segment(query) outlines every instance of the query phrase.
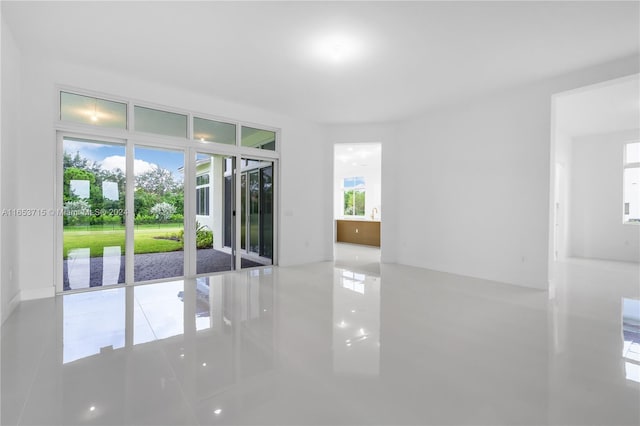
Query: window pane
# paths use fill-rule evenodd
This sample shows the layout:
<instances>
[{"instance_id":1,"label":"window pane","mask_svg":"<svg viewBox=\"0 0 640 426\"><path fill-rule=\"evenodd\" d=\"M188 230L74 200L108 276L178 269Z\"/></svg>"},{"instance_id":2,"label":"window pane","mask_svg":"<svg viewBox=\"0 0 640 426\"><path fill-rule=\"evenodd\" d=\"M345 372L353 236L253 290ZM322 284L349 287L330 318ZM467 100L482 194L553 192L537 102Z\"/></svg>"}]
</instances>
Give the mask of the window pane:
<instances>
[{"instance_id":1,"label":"window pane","mask_svg":"<svg viewBox=\"0 0 640 426\"><path fill-rule=\"evenodd\" d=\"M209 183L209 174L204 174L196 177L196 185L198 186L205 185Z\"/></svg>"},{"instance_id":2,"label":"window pane","mask_svg":"<svg viewBox=\"0 0 640 426\"><path fill-rule=\"evenodd\" d=\"M346 190L344 193L344 207L343 209L344 215L354 215L354 191L352 190Z\"/></svg>"},{"instance_id":3,"label":"window pane","mask_svg":"<svg viewBox=\"0 0 640 426\"><path fill-rule=\"evenodd\" d=\"M233 176L233 168L230 164L227 172L224 165L228 162L233 162L231 157L205 153L196 153L196 179L198 184L205 182L205 184L196 188L197 208L195 218L197 226L194 233L194 245L196 249L196 273L199 274L231 270L235 269L235 258L232 248L232 242L235 238L235 191L231 191ZM204 290L208 295L208 290L198 284L197 291Z\"/></svg>"},{"instance_id":4,"label":"window pane","mask_svg":"<svg viewBox=\"0 0 640 426\"><path fill-rule=\"evenodd\" d=\"M273 189L272 184L273 162L248 159L243 158L241 162L241 211L243 216L241 220L241 235L243 239L240 246L245 248L241 253L241 268L271 264L273 253Z\"/></svg>"},{"instance_id":5,"label":"window pane","mask_svg":"<svg viewBox=\"0 0 640 426\"><path fill-rule=\"evenodd\" d=\"M343 186L345 189L350 188L355 188L362 189L366 186L365 185L364 177L351 177L347 178L344 178L343 182Z\"/></svg>"},{"instance_id":6,"label":"window pane","mask_svg":"<svg viewBox=\"0 0 640 426\"><path fill-rule=\"evenodd\" d=\"M209 187L196 188L196 215L207 216L209 215Z\"/></svg>"},{"instance_id":7,"label":"window pane","mask_svg":"<svg viewBox=\"0 0 640 426\"><path fill-rule=\"evenodd\" d=\"M636 163L640 162L640 142L635 142L637 143L632 143L626 144L626 149L625 162L628 163Z\"/></svg>"},{"instance_id":8,"label":"window pane","mask_svg":"<svg viewBox=\"0 0 640 426\"><path fill-rule=\"evenodd\" d=\"M364 216L365 212L365 191L361 190L355 190L354 193L354 202L355 208L354 206L356 216Z\"/></svg>"},{"instance_id":9,"label":"window pane","mask_svg":"<svg viewBox=\"0 0 640 426\"><path fill-rule=\"evenodd\" d=\"M640 167L635 167L633 168L626 168L624 171L624 222L640 222Z\"/></svg>"},{"instance_id":10,"label":"window pane","mask_svg":"<svg viewBox=\"0 0 640 426\"><path fill-rule=\"evenodd\" d=\"M247 176L245 172L241 176L241 249L244 250L246 249L246 200Z\"/></svg>"},{"instance_id":11,"label":"window pane","mask_svg":"<svg viewBox=\"0 0 640 426\"><path fill-rule=\"evenodd\" d=\"M228 247L231 248L232 244L232 236L235 225L233 221L233 214L235 207L235 202L233 196L235 194L233 176L232 174L233 168L230 163L234 160L231 158L225 159L224 184L223 205L224 229L223 233L224 237L224 247ZM217 242L218 240L213 241Z\"/></svg>"},{"instance_id":12,"label":"window pane","mask_svg":"<svg viewBox=\"0 0 640 426\"><path fill-rule=\"evenodd\" d=\"M243 126L241 136L241 146L252 147L274 151L276 147L275 146L275 132L247 127Z\"/></svg>"},{"instance_id":13,"label":"window pane","mask_svg":"<svg viewBox=\"0 0 640 426\"><path fill-rule=\"evenodd\" d=\"M134 107L135 119L135 130L138 131L178 137L187 138L187 116L185 115L158 110L137 106Z\"/></svg>"},{"instance_id":14,"label":"window pane","mask_svg":"<svg viewBox=\"0 0 640 426\"><path fill-rule=\"evenodd\" d=\"M64 208L63 225L63 289L67 290L119 284L124 283L125 279L125 176L123 170L125 163L125 147L121 145L114 145L93 141L87 141L64 138L63 145L63 204Z\"/></svg>"},{"instance_id":15,"label":"window pane","mask_svg":"<svg viewBox=\"0 0 640 426\"><path fill-rule=\"evenodd\" d=\"M259 207L260 190L259 175L259 171L253 171L249 173L249 215L248 219L250 224L249 229L249 251L256 253L259 253L259 230L260 226Z\"/></svg>"},{"instance_id":16,"label":"window pane","mask_svg":"<svg viewBox=\"0 0 640 426\"><path fill-rule=\"evenodd\" d=\"M222 122L215 121L194 117L194 132L193 137L197 140L209 142L215 142L224 144L235 145L236 141L236 125Z\"/></svg>"},{"instance_id":17,"label":"window pane","mask_svg":"<svg viewBox=\"0 0 640 426\"><path fill-rule=\"evenodd\" d=\"M352 178L344 178L343 182L343 186L345 189L348 188L353 188L353 187L355 184L355 180Z\"/></svg>"},{"instance_id":18,"label":"window pane","mask_svg":"<svg viewBox=\"0 0 640 426\"><path fill-rule=\"evenodd\" d=\"M134 281L137 282L184 276L184 266L183 236L184 228L184 155L183 151L165 150L135 146L134 151L134 169L135 181L134 204L135 223L134 234Z\"/></svg>"},{"instance_id":19,"label":"window pane","mask_svg":"<svg viewBox=\"0 0 640 426\"><path fill-rule=\"evenodd\" d=\"M260 211L261 219L260 236L261 248L260 252L261 256L272 259L273 253L273 182L272 178L273 170L273 165L265 168L261 169L261 195L260 200L261 204Z\"/></svg>"},{"instance_id":20,"label":"window pane","mask_svg":"<svg viewBox=\"0 0 640 426\"><path fill-rule=\"evenodd\" d=\"M60 119L64 121L69 121L105 127L127 129L127 105L123 103L69 93L65 92L60 92Z\"/></svg>"}]
</instances>

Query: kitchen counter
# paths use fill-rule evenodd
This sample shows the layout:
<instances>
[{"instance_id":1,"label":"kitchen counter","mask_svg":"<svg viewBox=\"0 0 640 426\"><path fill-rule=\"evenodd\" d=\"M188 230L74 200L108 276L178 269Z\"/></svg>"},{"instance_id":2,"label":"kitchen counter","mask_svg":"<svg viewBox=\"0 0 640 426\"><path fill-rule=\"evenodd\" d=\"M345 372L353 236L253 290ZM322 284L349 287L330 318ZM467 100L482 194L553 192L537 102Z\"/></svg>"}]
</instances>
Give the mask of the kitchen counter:
<instances>
[{"instance_id":1,"label":"kitchen counter","mask_svg":"<svg viewBox=\"0 0 640 426\"><path fill-rule=\"evenodd\" d=\"M362 218L355 218L353 219L340 219L336 220L336 241L350 243L380 247L380 220L369 220Z\"/></svg>"},{"instance_id":2,"label":"kitchen counter","mask_svg":"<svg viewBox=\"0 0 640 426\"><path fill-rule=\"evenodd\" d=\"M345 218L337 219L338 220L345 221L349 221L368 222L378 222L382 221L378 218L372 219L365 217L352 217L354 218L348 217L350 218Z\"/></svg>"}]
</instances>

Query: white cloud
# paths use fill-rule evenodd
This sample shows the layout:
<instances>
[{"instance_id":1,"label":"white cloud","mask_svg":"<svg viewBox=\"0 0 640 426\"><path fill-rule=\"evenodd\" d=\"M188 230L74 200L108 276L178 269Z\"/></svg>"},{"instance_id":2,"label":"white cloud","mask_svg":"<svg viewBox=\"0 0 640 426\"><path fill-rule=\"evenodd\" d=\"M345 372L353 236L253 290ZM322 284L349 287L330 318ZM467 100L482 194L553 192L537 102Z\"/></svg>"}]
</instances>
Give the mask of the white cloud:
<instances>
[{"instance_id":1,"label":"white cloud","mask_svg":"<svg viewBox=\"0 0 640 426\"><path fill-rule=\"evenodd\" d=\"M119 156L115 155L104 158L104 159L101 163L101 168L105 170L114 170L118 168L125 172L126 170L126 158L123 156ZM139 175L159 167L155 164L151 163L138 159L134 159L134 174Z\"/></svg>"},{"instance_id":2,"label":"white cloud","mask_svg":"<svg viewBox=\"0 0 640 426\"><path fill-rule=\"evenodd\" d=\"M139 175L154 169L157 169L158 167L156 164L150 163L143 160L135 159L134 162L134 173L135 175Z\"/></svg>"},{"instance_id":3,"label":"white cloud","mask_svg":"<svg viewBox=\"0 0 640 426\"><path fill-rule=\"evenodd\" d=\"M126 158L123 156L109 156L104 159L101 164L101 169L112 171L110 170L120 169L125 172L126 168Z\"/></svg>"}]
</instances>

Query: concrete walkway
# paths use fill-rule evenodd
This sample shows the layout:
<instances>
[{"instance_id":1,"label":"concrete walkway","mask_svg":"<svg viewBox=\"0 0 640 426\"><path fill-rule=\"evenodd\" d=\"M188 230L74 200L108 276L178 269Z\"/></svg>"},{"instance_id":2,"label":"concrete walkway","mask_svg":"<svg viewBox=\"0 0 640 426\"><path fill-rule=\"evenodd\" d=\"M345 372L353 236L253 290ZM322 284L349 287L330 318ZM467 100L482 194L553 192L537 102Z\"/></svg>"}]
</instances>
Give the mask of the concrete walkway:
<instances>
[{"instance_id":1,"label":"concrete walkway","mask_svg":"<svg viewBox=\"0 0 640 426\"><path fill-rule=\"evenodd\" d=\"M65 260L63 266L64 290L83 288L121 283L125 282L125 256L110 256L108 257L81 257L74 259ZM182 250L162 253L144 254L138 254L134 256L134 281L144 281L175 277L180 277L184 275L184 254ZM199 249L197 253L197 274L223 271L232 269L231 260L231 255L214 249ZM243 258L241 262L242 268L261 266L261 264Z\"/></svg>"}]
</instances>

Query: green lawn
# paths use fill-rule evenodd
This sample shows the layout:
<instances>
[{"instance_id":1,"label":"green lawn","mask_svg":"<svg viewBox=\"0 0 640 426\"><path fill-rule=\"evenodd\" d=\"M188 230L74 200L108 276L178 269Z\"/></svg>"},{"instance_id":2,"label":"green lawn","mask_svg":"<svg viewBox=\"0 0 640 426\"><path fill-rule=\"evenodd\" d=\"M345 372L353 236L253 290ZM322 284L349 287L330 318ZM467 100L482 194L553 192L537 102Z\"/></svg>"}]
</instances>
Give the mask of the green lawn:
<instances>
[{"instance_id":1,"label":"green lawn","mask_svg":"<svg viewBox=\"0 0 640 426\"><path fill-rule=\"evenodd\" d=\"M64 232L64 258L66 259L69 250L79 248L90 248L90 257L101 257L103 253L103 247L110 246L120 246L123 254L125 247L125 232L123 226L97 226L65 227ZM155 253L182 250L182 242L166 239L158 239L153 237L164 237L179 233L183 228L181 224L160 224L156 225L136 225L134 233L134 254Z\"/></svg>"}]
</instances>

